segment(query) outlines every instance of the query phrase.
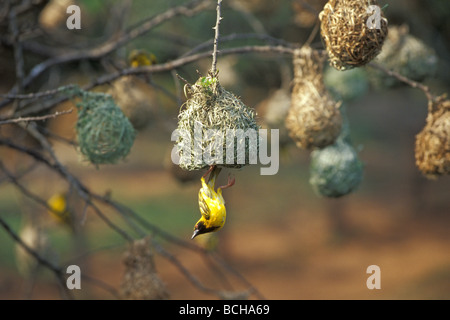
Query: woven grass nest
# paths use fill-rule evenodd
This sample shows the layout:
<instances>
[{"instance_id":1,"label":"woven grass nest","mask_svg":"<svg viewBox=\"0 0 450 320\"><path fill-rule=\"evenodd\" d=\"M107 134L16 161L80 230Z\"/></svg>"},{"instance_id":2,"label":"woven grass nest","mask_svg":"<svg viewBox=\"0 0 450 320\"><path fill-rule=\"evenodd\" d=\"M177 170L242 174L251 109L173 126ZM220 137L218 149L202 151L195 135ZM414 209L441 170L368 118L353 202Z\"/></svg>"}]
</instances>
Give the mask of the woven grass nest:
<instances>
[{"instance_id":1,"label":"woven grass nest","mask_svg":"<svg viewBox=\"0 0 450 320\"><path fill-rule=\"evenodd\" d=\"M112 88L109 93L112 95L115 101L136 130L142 130L148 126L155 122L158 104L155 90L149 86L146 82L135 76L124 76L112 83Z\"/></svg>"},{"instance_id":2,"label":"woven grass nest","mask_svg":"<svg viewBox=\"0 0 450 320\"><path fill-rule=\"evenodd\" d=\"M324 57L309 47L304 47L294 52L294 75L291 105L286 118L285 123L291 137L299 148L308 149L322 148L335 142L340 133L342 125L342 120L339 108L341 103L335 101L327 91L323 82L323 71Z\"/></svg>"},{"instance_id":3,"label":"woven grass nest","mask_svg":"<svg viewBox=\"0 0 450 320\"><path fill-rule=\"evenodd\" d=\"M130 244L128 249L125 253L123 260L125 267L125 271L121 285L121 296L123 299L134 300L160 300L169 298L169 294L165 285L160 278L156 271L153 252L152 253L150 238L146 238L137 240Z\"/></svg>"},{"instance_id":4,"label":"woven grass nest","mask_svg":"<svg viewBox=\"0 0 450 320\"><path fill-rule=\"evenodd\" d=\"M180 157L179 166L186 171L199 170L214 165L231 168L240 168L250 163L250 155L256 156L259 149L259 138L258 134L259 126L256 120L256 112L251 108L247 106L236 96L222 87L219 82L217 76L210 75L206 77L200 77L195 84L186 86L188 99L183 106L178 116L178 128L179 136L176 142L176 146ZM232 139L227 139L227 133L238 132L234 130L253 132L256 143L250 143L250 138L244 134L243 138L238 134ZM240 149L245 151L245 159L238 157ZM227 145L230 150L233 143L233 155L227 154ZM196 130L201 132L201 137L196 135ZM209 159L205 159L204 154L208 154Z\"/></svg>"},{"instance_id":5,"label":"woven grass nest","mask_svg":"<svg viewBox=\"0 0 450 320\"><path fill-rule=\"evenodd\" d=\"M382 52L377 56L376 61L391 70L393 70L410 79L416 81L422 81L429 77L434 76L437 70L438 62L438 58L434 50L428 46L422 41L409 33L409 28L406 24L399 26L390 26L388 35L384 44ZM373 69L369 69L371 82L376 87L380 88L391 87L395 85L405 84L393 77L387 75L381 71Z\"/></svg>"},{"instance_id":6,"label":"woven grass nest","mask_svg":"<svg viewBox=\"0 0 450 320\"><path fill-rule=\"evenodd\" d=\"M260 103L257 107L258 112L264 120L265 127L268 131L269 137L270 135L271 129L279 129L279 142L280 146L285 146L293 142L291 138L290 138L287 130L285 126L285 121L286 117L291 105L291 94L290 90L282 87L273 92L264 100Z\"/></svg>"},{"instance_id":7,"label":"woven grass nest","mask_svg":"<svg viewBox=\"0 0 450 320\"><path fill-rule=\"evenodd\" d=\"M429 101L429 110L426 125L422 131L416 136L415 151L416 165L423 174L433 179L438 176L450 174L450 102L444 95L433 101Z\"/></svg>"},{"instance_id":8,"label":"woven grass nest","mask_svg":"<svg viewBox=\"0 0 450 320\"><path fill-rule=\"evenodd\" d=\"M77 138L79 145L80 152L93 164L113 164L127 156L130 151L134 141L136 133L131 123L116 104L109 94L82 91L77 94L81 97L81 102L77 103L78 117L76 124Z\"/></svg>"},{"instance_id":9,"label":"woven grass nest","mask_svg":"<svg viewBox=\"0 0 450 320\"><path fill-rule=\"evenodd\" d=\"M329 0L319 15L321 23L321 34L329 56L330 61L330 65L339 70L344 70L365 65L377 56L381 51L385 39L388 33L388 23L381 13L380 28L369 28L367 22L372 20L374 13L369 10L369 6L378 4L376 0Z\"/></svg>"},{"instance_id":10,"label":"woven grass nest","mask_svg":"<svg viewBox=\"0 0 450 320\"><path fill-rule=\"evenodd\" d=\"M356 151L350 143L344 138L340 137L334 144L320 150L316 150L311 153L310 176L309 182L315 192L320 195L333 198L341 197L350 193L356 189L362 181L363 175L363 164L359 159Z\"/></svg>"}]
</instances>

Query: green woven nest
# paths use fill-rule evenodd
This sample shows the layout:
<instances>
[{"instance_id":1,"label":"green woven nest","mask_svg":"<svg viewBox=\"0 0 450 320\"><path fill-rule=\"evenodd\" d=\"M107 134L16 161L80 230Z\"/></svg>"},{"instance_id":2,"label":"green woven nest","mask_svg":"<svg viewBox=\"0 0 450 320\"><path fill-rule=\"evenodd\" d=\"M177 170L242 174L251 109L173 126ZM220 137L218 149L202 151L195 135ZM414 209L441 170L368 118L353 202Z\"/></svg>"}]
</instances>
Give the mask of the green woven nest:
<instances>
[{"instance_id":1,"label":"green woven nest","mask_svg":"<svg viewBox=\"0 0 450 320\"><path fill-rule=\"evenodd\" d=\"M115 103L110 95L101 93L85 92L84 91L78 94L83 99L77 104L78 112L78 119L76 124L77 138L81 153L93 164L113 164L127 156L134 142L135 136L135 131L129 120Z\"/></svg>"},{"instance_id":2,"label":"green woven nest","mask_svg":"<svg viewBox=\"0 0 450 320\"><path fill-rule=\"evenodd\" d=\"M215 165L232 168L240 168L250 163L251 155L257 155L259 147L259 126L256 121L256 113L233 94L222 88L216 77L202 77L192 86L187 86L189 98L184 105L178 116L178 128L179 136L176 142L177 149L180 157L179 165L182 169L192 171ZM227 139L227 133L238 132L252 132L256 135L235 135L233 139ZM238 156L240 150L245 150L245 160ZM230 150L234 150L232 155L227 154L227 145ZM201 131L201 138L194 133L197 126L197 132ZM210 156L207 162L203 156L206 153Z\"/></svg>"},{"instance_id":3,"label":"green woven nest","mask_svg":"<svg viewBox=\"0 0 450 320\"><path fill-rule=\"evenodd\" d=\"M381 64L388 69L395 71L412 80L421 82L428 78L435 76L438 66L439 60L434 50L428 46L422 41L409 33L409 27L405 25L389 27L389 33L384 44L382 52L377 57L375 61ZM374 86L381 89L405 84L399 80L390 76L379 70L369 69L370 74L369 78Z\"/></svg>"},{"instance_id":4,"label":"green woven nest","mask_svg":"<svg viewBox=\"0 0 450 320\"><path fill-rule=\"evenodd\" d=\"M320 150L316 150L311 153L310 178L309 182L316 193L328 197L337 198L348 194L355 190L362 181L363 173L363 165L359 159L357 153L350 143L341 137L334 144Z\"/></svg>"},{"instance_id":5,"label":"green woven nest","mask_svg":"<svg viewBox=\"0 0 450 320\"><path fill-rule=\"evenodd\" d=\"M324 73L324 82L326 87L335 99L339 100L350 101L359 98L363 96L368 92L369 88L369 81L367 73L365 69L360 68L356 68L344 71L339 71L332 67L328 67Z\"/></svg>"}]
</instances>

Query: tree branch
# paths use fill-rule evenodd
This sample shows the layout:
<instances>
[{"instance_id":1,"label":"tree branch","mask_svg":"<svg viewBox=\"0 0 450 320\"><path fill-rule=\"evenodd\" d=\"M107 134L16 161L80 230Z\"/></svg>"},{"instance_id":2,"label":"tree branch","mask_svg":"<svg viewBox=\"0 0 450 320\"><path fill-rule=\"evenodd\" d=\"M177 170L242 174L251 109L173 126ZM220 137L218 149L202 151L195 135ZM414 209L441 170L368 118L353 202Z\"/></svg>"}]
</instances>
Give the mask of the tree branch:
<instances>
[{"instance_id":1,"label":"tree branch","mask_svg":"<svg viewBox=\"0 0 450 320\"><path fill-rule=\"evenodd\" d=\"M211 71L211 75L216 78L217 72L217 64L218 44L220 35L219 28L221 19L222 21L221 12L221 8L222 0L217 0L217 6L216 10L217 12L216 25L212 28L215 30L214 43L212 57L213 57Z\"/></svg>"},{"instance_id":2,"label":"tree branch","mask_svg":"<svg viewBox=\"0 0 450 320\"><path fill-rule=\"evenodd\" d=\"M37 121L41 121L67 114L72 113L73 109L69 109L69 110L55 112L55 113L42 116L30 117L20 117L15 119L1 120L0 121L0 125L16 123L22 122Z\"/></svg>"}]
</instances>

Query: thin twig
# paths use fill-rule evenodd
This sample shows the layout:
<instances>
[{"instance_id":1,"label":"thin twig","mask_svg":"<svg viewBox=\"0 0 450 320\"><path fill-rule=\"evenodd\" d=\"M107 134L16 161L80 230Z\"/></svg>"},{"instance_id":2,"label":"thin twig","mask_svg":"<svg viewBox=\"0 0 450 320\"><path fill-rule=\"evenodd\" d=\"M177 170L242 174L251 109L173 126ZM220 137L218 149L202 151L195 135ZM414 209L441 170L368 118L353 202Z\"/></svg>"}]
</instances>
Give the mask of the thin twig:
<instances>
[{"instance_id":1,"label":"thin twig","mask_svg":"<svg viewBox=\"0 0 450 320\"><path fill-rule=\"evenodd\" d=\"M7 99L36 99L47 96L54 95L60 93L64 91L69 91L69 90L78 88L78 85L70 84L72 85L69 85L50 90L40 92L24 94L0 94L0 97L3 97Z\"/></svg>"},{"instance_id":2,"label":"thin twig","mask_svg":"<svg viewBox=\"0 0 450 320\"><path fill-rule=\"evenodd\" d=\"M387 69L387 68L377 63L372 62L368 64L368 65L385 73L388 75L393 77L400 81L405 83L413 88L415 88L419 89L424 92L424 93L429 101L434 101L436 98L436 96L433 96L428 86L426 86L418 82L412 80L402 75L395 71Z\"/></svg>"},{"instance_id":3,"label":"thin twig","mask_svg":"<svg viewBox=\"0 0 450 320\"><path fill-rule=\"evenodd\" d=\"M17 17L16 8L12 8L9 15L9 27L12 34L14 50L14 55L16 71L17 86L19 93L23 87L24 78L25 74L24 70L23 51L22 45L19 38L19 31L17 23Z\"/></svg>"},{"instance_id":4,"label":"thin twig","mask_svg":"<svg viewBox=\"0 0 450 320\"><path fill-rule=\"evenodd\" d=\"M110 74L104 75L98 78L91 83L81 88L86 91L90 90L98 86L113 82L115 80L123 76L144 74L159 73L170 71L180 67L184 65L192 63L196 61L210 57L212 54L212 50L210 51L204 52L185 57L181 57L177 59L164 63L147 66L143 66L135 68L127 68ZM245 46L241 47L224 49L217 53L220 55L241 54L256 53L262 53L266 54L270 53L283 54L293 54L295 48L280 45L276 46L266 45L268 46ZM62 97L48 105L37 105L18 111L16 115L25 116L45 111L52 108L56 105L66 101L70 98L68 97Z\"/></svg>"},{"instance_id":5,"label":"thin twig","mask_svg":"<svg viewBox=\"0 0 450 320\"><path fill-rule=\"evenodd\" d=\"M53 272L58 281L60 286L64 292L69 298L73 298L72 294L68 289L64 277L64 273L60 267L56 266L49 261L44 258L26 244L11 228L0 215L0 224L10 237L38 262L41 265Z\"/></svg>"},{"instance_id":6,"label":"thin twig","mask_svg":"<svg viewBox=\"0 0 450 320\"><path fill-rule=\"evenodd\" d=\"M0 120L0 125L16 123L22 122L37 121L41 121L67 114L72 113L73 109L69 109L69 110L55 112L55 113L42 116L30 117L21 117L13 119L4 120Z\"/></svg>"},{"instance_id":7,"label":"thin twig","mask_svg":"<svg viewBox=\"0 0 450 320\"><path fill-rule=\"evenodd\" d=\"M222 20L221 13L221 8L222 0L217 0L217 9L216 7L217 13L216 24L213 28L215 31L214 44L212 56L213 57L211 71L212 76L215 77L217 73L217 63L218 45L220 33L219 31L220 21Z\"/></svg>"},{"instance_id":8,"label":"thin twig","mask_svg":"<svg viewBox=\"0 0 450 320\"><path fill-rule=\"evenodd\" d=\"M30 85L36 78L51 67L60 64L89 59L99 59L107 55L128 43L138 37L143 35L152 29L166 21L178 16L191 16L202 11L205 7L209 5L209 0L195 0L183 6L178 6L170 9L149 19L141 24L129 30L118 38L111 39L99 46L85 50L76 50L63 55L50 58L34 66L27 76L23 80L23 87ZM20 91L17 85L10 90L9 95L15 95ZM12 100L6 99L0 102L0 109L6 105Z\"/></svg>"},{"instance_id":9,"label":"thin twig","mask_svg":"<svg viewBox=\"0 0 450 320\"><path fill-rule=\"evenodd\" d=\"M249 39L253 39L265 41L273 45L280 45L289 48L294 48L298 45L287 42L287 41L273 37L267 34L249 33L241 34L237 33L233 33L226 36L220 36L220 43L238 40ZM209 47L214 44L214 38L206 41L193 48L182 55L181 57L185 57L201 51Z\"/></svg>"},{"instance_id":10,"label":"thin twig","mask_svg":"<svg viewBox=\"0 0 450 320\"><path fill-rule=\"evenodd\" d=\"M153 243L155 250L165 258L171 262L192 284L200 290L209 294L213 294L220 298L222 298L230 295L229 292L226 292L207 287L200 282L194 275L192 275L176 257L166 250L160 245L156 243ZM240 295L247 296L253 292L252 287L250 289L244 292L233 292L233 294L237 296Z\"/></svg>"}]
</instances>

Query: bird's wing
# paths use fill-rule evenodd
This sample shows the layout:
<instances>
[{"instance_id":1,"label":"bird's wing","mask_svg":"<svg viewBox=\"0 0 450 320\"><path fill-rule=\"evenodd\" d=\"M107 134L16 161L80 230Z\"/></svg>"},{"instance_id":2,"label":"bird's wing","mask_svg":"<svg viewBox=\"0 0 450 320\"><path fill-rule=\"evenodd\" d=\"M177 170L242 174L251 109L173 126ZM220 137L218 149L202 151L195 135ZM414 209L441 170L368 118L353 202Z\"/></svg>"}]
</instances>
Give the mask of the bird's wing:
<instances>
[{"instance_id":1,"label":"bird's wing","mask_svg":"<svg viewBox=\"0 0 450 320\"><path fill-rule=\"evenodd\" d=\"M201 188L199 192L199 205L200 211L203 217L207 220L209 220L211 212L209 207L207 204L205 197L207 197L204 192L204 188Z\"/></svg>"}]
</instances>

